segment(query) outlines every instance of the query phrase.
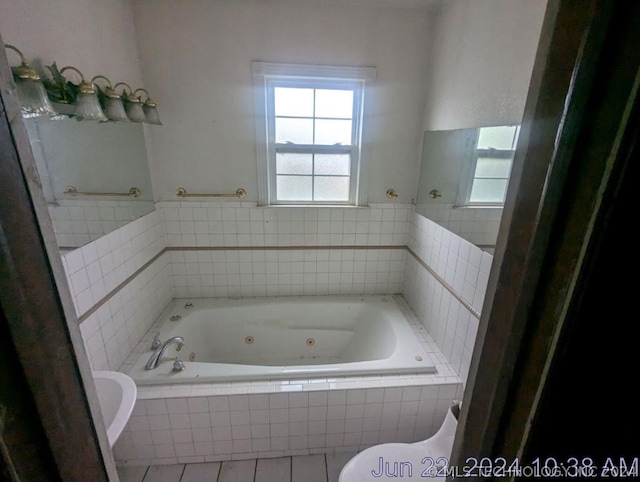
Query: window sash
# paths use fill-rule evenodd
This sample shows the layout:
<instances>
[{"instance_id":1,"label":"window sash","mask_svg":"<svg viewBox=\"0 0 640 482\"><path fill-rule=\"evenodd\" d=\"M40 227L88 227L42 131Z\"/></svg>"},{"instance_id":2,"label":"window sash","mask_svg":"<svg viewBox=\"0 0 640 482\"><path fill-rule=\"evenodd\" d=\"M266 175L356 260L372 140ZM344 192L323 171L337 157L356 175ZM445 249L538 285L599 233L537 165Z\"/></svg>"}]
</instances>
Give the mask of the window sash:
<instances>
[{"instance_id":1,"label":"window sash","mask_svg":"<svg viewBox=\"0 0 640 482\"><path fill-rule=\"evenodd\" d=\"M477 148L482 128L470 129L469 136L469 141L473 143L468 150L465 150L465 158L459 180L457 193L454 207L464 208L465 207L500 207L504 206L504 200L506 196L506 190L502 202L476 201L471 201L471 196L476 180L496 180L507 181L507 186L510 179L513 162L516 150L516 144L520 130L520 126L516 126L510 148L498 149L490 147ZM504 178L501 172L485 172L485 175L477 175L478 165L479 159L509 160L509 166L508 173ZM515 127L513 126L498 126L501 127Z\"/></svg>"},{"instance_id":2,"label":"window sash","mask_svg":"<svg viewBox=\"0 0 640 482\"><path fill-rule=\"evenodd\" d=\"M353 205L355 200L355 194L357 186L357 179L354 173L354 165L357 161L358 150L353 146L325 146L303 145L279 144L273 146L271 158L273 160L269 180L272 196L270 204L290 204L294 205L307 204L332 205ZM350 154L349 191L349 199L342 201L329 201L299 200L295 201L279 200L277 194L277 181L276 158L277 153L323 154ZM327 175L323 174L319 175L313 172L310 174L301 174L298 176L312 177L312 184L315 177L348 177L345 175ZM285 174L287 175L296 176L295 174Z\"/></svg>"},{"instance_id":3,"label":"window sash","mask_svg":"<svg viewBox=\"0 0 640 482\"><path fill-rule=\"evenodd\" d=\"M483 149L476 149L474 155L472 168L471 172L473 173L466 196L465 205L472 206L503 206L506 195L506 189L502 201L498 202L480 201L472 201L471 197L476 180L507 180L507 187L508 187L515 150ZM476 176L478 158L510 159L509 174L506 176Z\"/></svg>"},{"instance_id":4,"label":"window sash","mask_svg":"<svg viewBox=\"0 0 640 482\"><path fill-rule=\"evenodd\" d=\"M362 88L357 82L349 81L333 81L313 79L285 80L275 79L268 82L267 87L267 125L269 150L269 188L271 193L269 203L276 205L284 204L297 205L301 204L320 205L356 205L356 196L358 176L359 156L360 108L362 100ZM352 124L351 145L342 145L278 143L275 142L275 91L275 87L289 87L319 89L351 90L353 94L352 116L350 120ZM342 154L350 153L349 192L348 199L343 201L297 200L291 201L278 199L276 163L276 153ZM277 116L301 119L325 119L325 117ZM316 175L311 173L312 183ZM341 118L337 120L347 120Z\"/></svg>"}]
</instances>

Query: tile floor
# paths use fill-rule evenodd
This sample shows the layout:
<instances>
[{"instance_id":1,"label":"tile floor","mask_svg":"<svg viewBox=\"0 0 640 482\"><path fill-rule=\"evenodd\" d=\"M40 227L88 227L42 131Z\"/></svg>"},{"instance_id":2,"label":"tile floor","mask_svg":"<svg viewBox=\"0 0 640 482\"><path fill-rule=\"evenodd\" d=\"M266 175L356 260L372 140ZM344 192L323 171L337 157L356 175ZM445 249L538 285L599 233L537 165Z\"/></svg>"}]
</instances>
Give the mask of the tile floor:
<instances>
[{"instance_id":1,"label":"tile floor","mask_svg":"<svg viewBox=\"0 0 640 482\"><path fill-rule=\"evenodd\" d=\"M255 459L219 462L147 466L136 466L122 467L118 469L121 482L337 482L339 474L343 466L354 456L356 452L339 452L331 454L320 454L263 459Z\"/></svg>"}]
</instances>

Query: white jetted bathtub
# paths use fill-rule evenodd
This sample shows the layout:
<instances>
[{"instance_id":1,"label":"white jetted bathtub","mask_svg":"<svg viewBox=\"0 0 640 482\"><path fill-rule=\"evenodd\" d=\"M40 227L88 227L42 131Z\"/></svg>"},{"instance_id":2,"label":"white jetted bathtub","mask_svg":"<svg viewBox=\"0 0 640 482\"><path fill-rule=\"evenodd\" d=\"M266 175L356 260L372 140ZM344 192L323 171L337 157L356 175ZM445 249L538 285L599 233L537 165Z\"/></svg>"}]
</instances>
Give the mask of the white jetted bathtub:
<instances>
[{"instance_id":1,"label":"white jetted bathtub","mask_svg":"<svg viewBox=\"0 0 640 482\"><path fill-rule=\"evenodd\" d=\"M163 342L178 335L184 339L184 345L173 344L168 347L157 368L145 371L145 365L152 354L151 347L141 355L129 373L137 384L185 383L248 380L305 378L373 374L434 373L435 365L418 340L392 296L327 296L323 297L299 297L228 300L230 299L174 299L151 330ZM176 356L184 361L185 369L180 372L172 372Z\"/></svg>"}]
</instances>

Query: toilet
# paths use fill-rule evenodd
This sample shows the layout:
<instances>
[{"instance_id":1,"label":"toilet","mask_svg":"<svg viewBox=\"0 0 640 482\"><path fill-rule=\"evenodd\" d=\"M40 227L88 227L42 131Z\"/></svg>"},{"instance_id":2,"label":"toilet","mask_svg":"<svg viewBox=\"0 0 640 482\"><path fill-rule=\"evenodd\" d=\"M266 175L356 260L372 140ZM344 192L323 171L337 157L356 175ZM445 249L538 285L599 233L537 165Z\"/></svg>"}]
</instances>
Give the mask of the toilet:
<instances>
[{"instance_id":1,"label":"toilet","mask_svg":"<svg viewBox=\"0 0 640 482\"><path fill-rule=\"evenodd\" d=\"M366 482L390 480L445 480L455 435L460 408L460 402L454 402L449 408L442 424L438 431L429 439L419 442L410 444L404 443L388 443L371 447L353 457L343 468L339 477L339 482Z\"/></svg>"}]
</instances>

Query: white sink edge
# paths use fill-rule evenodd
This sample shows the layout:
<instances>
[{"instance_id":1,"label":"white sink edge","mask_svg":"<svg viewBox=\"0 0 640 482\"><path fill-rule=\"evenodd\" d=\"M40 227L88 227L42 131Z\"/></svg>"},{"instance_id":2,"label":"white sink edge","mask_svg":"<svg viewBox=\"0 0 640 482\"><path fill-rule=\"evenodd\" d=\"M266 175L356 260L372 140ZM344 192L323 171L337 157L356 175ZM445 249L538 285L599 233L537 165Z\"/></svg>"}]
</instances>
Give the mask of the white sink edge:
<instances>
[{"instance_id":1,"label":"white sink edge","mask_svg":"<svg viewBox=\"0 0 640 482\"><path fill-rule=\"evenodd\" d=\"M112 380L119 384L122 390L122 396L115 416L111 424L108 427L105 419L105 426L110 447L113 447L115 443L121 434L129 419L133 410L135 404L137 393L137 387L134 381L127 375L121 372L109 371L92 371L94 379L98 378ZM99 401L100 403L100 394L98 394Z\"/></svg>"}]
</instances>

